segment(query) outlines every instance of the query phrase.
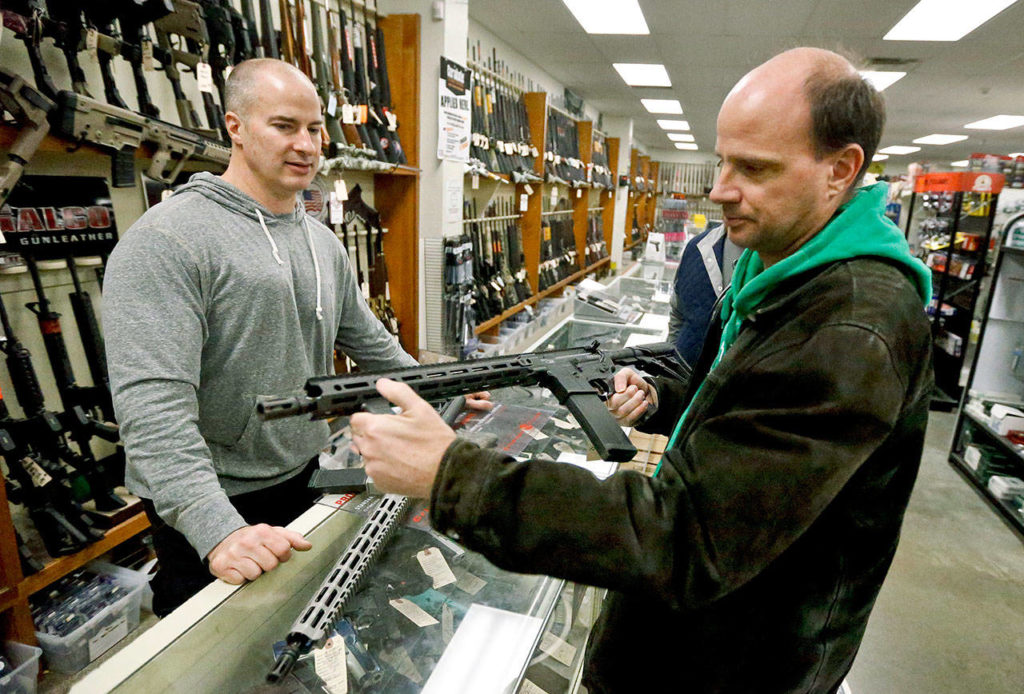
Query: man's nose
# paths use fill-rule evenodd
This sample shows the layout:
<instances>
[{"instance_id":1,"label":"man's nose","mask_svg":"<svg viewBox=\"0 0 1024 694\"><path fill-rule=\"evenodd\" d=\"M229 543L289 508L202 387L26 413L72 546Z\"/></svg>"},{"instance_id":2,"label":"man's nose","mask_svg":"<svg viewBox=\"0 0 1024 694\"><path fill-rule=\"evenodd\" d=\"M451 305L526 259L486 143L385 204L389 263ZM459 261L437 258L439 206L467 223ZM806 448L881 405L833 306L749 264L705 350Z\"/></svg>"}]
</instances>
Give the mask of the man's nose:
<instances>
[{"instance_id":1,"label":"man's nose","mask_svg":"<svg viewBox=\"0 0 1024 694\"><path fill-rule=\"evenodd\" d=\"M318 146L318 136L313 133L309 129L303 128L294 143L295 150L306 154L312 154L316 153Z\"/></svg>"},{"instance_id":2,"label":"man's nose","mask_svg":"<svg viewBox=\"0 0 1024 694\"><path fill-rule=\"evenodd\" d=\"M709 199L713 202L717 204L738 203L741 197L739 189L732 183L724 167L716 179L715 183L709 195Z\"/></svg>"}]
</instances>

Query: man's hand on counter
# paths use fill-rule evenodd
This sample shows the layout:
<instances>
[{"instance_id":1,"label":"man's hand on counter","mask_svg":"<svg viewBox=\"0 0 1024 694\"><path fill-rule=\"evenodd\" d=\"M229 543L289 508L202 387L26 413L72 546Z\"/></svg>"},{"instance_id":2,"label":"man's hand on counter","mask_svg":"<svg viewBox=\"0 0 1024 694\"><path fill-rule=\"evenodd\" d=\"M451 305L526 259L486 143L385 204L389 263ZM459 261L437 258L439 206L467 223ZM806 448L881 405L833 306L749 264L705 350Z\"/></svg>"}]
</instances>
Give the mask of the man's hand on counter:
<instances>
[{"instance_id":1,"label":"man's hand on counter","mask_svg":"<svg viewBox=\"0 0 1024 694\"><path fill-rule=\"evenodd\" d=\"M657 406L657 392L654 387L636 372L628 368L623 368L614 375L614 392L608 399L606 403L608 409L620 426L633 426L649 409L654 410Z\"/></svg>"},{"instance_id":2,"label":"man's hand on counter","mask_svg":"<svg viewBox=\"0 0 1024 694\"><path fill-rule=\"evenodd\" d=\"M456 435L431 405L421 398L406 384L382 378L376 382L377 391L391 403L400 407L402 411L398 415L384 414L355 413L350 420L352 440L363 459L368 474L380 490L417 498L428 498L443 455Z\"/></svg>"},{"instance_id":3,"label":"man's hand on counter","mask_svg":"<svg viewBox=\"0 0 1024 694\"><path fill-rule=\"evenodd\" d=\"M309 550L313 545L300 534L282 527L263 524L241 527L234 531L212 549L207 556L210 573L230 584L237 585L247 580L254 580L262 574L273 569L290 558L292 548L301 551Z\"/></svg>"}]
</instances>

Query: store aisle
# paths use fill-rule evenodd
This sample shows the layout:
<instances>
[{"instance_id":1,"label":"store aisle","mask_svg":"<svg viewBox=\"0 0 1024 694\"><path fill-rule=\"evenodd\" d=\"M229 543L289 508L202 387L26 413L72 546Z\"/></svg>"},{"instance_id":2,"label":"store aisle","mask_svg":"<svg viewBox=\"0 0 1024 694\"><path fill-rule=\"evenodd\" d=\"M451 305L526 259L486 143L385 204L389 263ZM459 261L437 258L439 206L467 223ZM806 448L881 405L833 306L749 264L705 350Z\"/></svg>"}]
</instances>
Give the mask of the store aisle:
<instances>
[{"instance_id":1,"label":"store aisle","mask_svg":"<svg viewBox=\"0 0 1024 694\"><path fill-rule=\"evenodd\" d=\"M1021 694L1024 679L1024 543L946 462L956 415L933 412L930 421L921 472L909 506L897 555L871 618L862 647L849 678L853 694Z\"/></svg>"}]
</instances>

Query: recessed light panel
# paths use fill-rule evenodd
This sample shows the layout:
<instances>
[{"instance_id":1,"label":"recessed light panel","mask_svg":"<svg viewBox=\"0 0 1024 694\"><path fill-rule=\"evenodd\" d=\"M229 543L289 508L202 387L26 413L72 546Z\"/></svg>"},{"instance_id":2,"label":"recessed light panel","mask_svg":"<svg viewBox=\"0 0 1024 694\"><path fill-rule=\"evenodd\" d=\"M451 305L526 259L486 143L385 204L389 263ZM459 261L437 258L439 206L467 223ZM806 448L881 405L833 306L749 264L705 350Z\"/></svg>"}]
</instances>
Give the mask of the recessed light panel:
<instances>
[{"instance_id":1,"label":"recessed light panel","mask_svg":"<svg viewBox=\"0 0 1024 694\"><path fill-rule=\"evenodd\" d=\"M698 145L694 143L678 142L674 144L676 148L682 150L698 150Z\"/></svg>"},{"instance_id":2,"label":"recessed light panel","mask_svg":"<svg viewBox=\"0 0 1024 694\"><path fill-rule=\"evenodd\" d=\"M872 156L872 161L883 161L888 159L890 155L882 154L876 154Z\"/></svg>"},{"instance_id":3,"label":"recessed light panel","mask_svg":"<svg viewBox=\"0 0 1024 694\"><path fill-rule=\"evenodd\" d=\"M892 146L878 150L880 154L899 155L904 155L920 151L921 147L903 146Z\"/></svg>"},{"instance_id":4,"label":"recessed light panel","mask_svg":"<svg viewBox=\"0 0 1024 694\"><path fill-rule=\"evenodd\" d=\"M637 0L563 0L565 5L588 34L648 35L650 32Z\"/></svg>"},{"instance_id":5,"label":"recessed light panel","mask_svg":"<svg viewBox=\"0 0 1024 694\"><path fill-rule=\"evenodd\" d=\"M934 134L912 140L915 144L937 145L944 145L962 141L968 139L968 136L959 135L937 134Z\"/></svg>"},{"instance_id":6,"label":"recessed light panel","mask_svg":"<svg viewBox=\"0 0 1024 694\"><path fill-rule=\"evenodd\" d=\"M999 130L1004 130L1017 127L1024 125L1024 116L1018 115L1006 115L1004 114L966 124L963 128L970 129Z\"/></svg>"},{"instance_id":7,"label":"recessed light panel","mask_svg":"<svg viewBox=\"0 0 1024 694\"><path fill-rule=\"evenodd\" d=\"M687 120L674 120L660 119L656 121L662 129L669 130L682 130L686 131L690 130L690 126Z\"/></svg>"},{"instance_id":8,"label":"recessed light panel","mask_svg":"<svg viewBox=\"0 0 1024 694\"><path fill-rule=\"evenodd\" d=\"M858 73L878 91L882 91L906 75L906 72L890 71L875 71L863 70Z\"/></svg>"},{"instance_id":9,"label":"recessed light panel","mask_svg":"<svg viewBox=\"0 0 1024 694\"><path fill-rule=\"evenodd\" d=\"M973 0L969 2L962 0L921 0L882 38L895 41L957 41L1015 2L1017 0Z\"/></svg>"},{"instance_id":10,"label":"recessed light panel","mask_svg":"<svg viewBox=\"0 0 1024 694\"><path fill-rule=\"evenodd\" d=\"M693 142L696 140L692 134L684 133L668 133L667 135L670 140L678 142Z\"/></svg>"},{"instance_id":11,"label":"recessed light panel","mask_svg":"<svg viewBox=\"0 0 1024 694\"><path fill-rule=\"evenodd\" d=\"M650 113L659 114L675 114L682 115L683 111L679 100L663 99L641 99L641 102Z\"/></svg>"},{"instance_id":12,"label":"recessed light panel","mask_svg":"<svg viewBox=\"0 0 1024 694\"><path fill-rule=\"evenodd\" d=\"M965 168L969 166L969 160L960 160L958 161L951 162L951 166Z\"/></svg>"},{"instance_id":13,"label":"recessed light panel","mask_svg":"<svg viewBox=\"0 0 1024 694\"><path fill-rule=\"evenodd\" d=\"M671 87L671 82L664 65L658 64L616 63L613 65L627 85L635 87Z\"/></svg>"}]
</instances>

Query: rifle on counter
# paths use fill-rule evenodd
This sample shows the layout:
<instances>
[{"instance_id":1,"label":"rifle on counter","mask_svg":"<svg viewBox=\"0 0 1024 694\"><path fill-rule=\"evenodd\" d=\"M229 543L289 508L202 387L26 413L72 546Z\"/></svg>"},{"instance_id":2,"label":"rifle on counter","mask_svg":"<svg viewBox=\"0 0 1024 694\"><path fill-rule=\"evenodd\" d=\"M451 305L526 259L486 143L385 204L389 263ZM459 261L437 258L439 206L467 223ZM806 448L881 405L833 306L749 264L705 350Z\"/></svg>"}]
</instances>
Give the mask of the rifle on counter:
<instances>
[{"instance_id":1,"label":"rifle on counter","mask_svg":"<svg viewBox=\"0 0 1024 694\"><path fill-rule=\"evenodd\" d=\"M198 159L226 166L230 158L230 149L191 130L115 107L65 90L58 95L58 110L54 112L53 123L55 132L73 141L86 141L112 150L112 183L114 187L133 187L136 183L134 165L135 151L145 143L152 145L155 150L147 173L151 178L169 184L173 184L189 159Z\"/></svg>"},{"instance_id":2,"label":"rifle on counter","mask_svg":"<svg viewBox=\"0 0 1024 694\"><path fill-rule=\"evenodd\" d=\"M617 462L630 461L637 451L602 402L613 392L612 379L618 369L628 366L652 375L687 380L690 369L676 360L674 343L659 343L612 351L601 349L596 341L587 347L412 367L387 371L341 376L324 376L308 379L303 396L258 397L256 407L258 416L265 421L307 414L314 420L352 414L361 410L384 411L385 402L375 388L377 379L386 378L407 384L425 400L436 403L454 397L480 391L512 386L539 386L547 388L575 417L602 459Z\"/></svg>"},{"instance_id":3,"label":"rifle on counter","mask_svg":"<svg viewBox=\"0 0 1024 694\"><path fill-rule=\"evenodd\" d=\"M24 82L23 78L8 71L0 68L0 106L4 112L9 113L18 127L18 133L7 153L7 160L0 168L0 207L3 206L12 190L20 179L25 167L49 130L48 114L54 107L54 103Z\"/></svg>"},{"instance_id":4,"label":"rifle on counter","mask_svg":"<svg viewBox=\"0 0 1024 694\"><path fill-rule=\"evenodd\" d=\"M266 678L268 682L275 683L287 677L300 657L322 642L341 616L346 603L359 587L371 563L387 544L391 536L402 523L408 504L407 497L395 494L383 495L379 504L364 524L293 624L286 638L286 644ZM446 423L453 426L466 401L463 397L456 397L443 408L441 414ZM336 470L331 472L351 472L351 470Z\"/></svg>"}]
</instances>

